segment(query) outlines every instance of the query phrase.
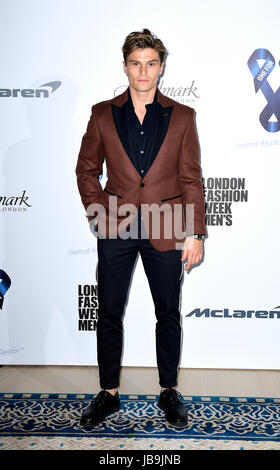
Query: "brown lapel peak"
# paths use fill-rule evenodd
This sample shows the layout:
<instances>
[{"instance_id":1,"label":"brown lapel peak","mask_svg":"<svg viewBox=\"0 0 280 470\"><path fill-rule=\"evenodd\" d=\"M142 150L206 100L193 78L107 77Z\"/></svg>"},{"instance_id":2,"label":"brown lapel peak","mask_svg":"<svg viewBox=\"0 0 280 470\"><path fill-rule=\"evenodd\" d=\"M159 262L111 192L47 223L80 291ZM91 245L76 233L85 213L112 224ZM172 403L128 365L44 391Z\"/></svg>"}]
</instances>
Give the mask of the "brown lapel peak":
<instances>
[{"instance_id":1,"label":"brown lapel peak","mask_svg":"<svg viewBox=\"0 0 280 470\"><path fill-rule=\"evenodd\" d=\"M158 87L157 89L157 101L164 107L175 106L173 105L177 103L176 102L163 94L160 91Z\"/></svg>"},{"instance_id":2,"label":"brown lapel peak","mask_svg":"<svg viewBox=\"0 0 280 470\"><path fill-rule=\"evenodd\" d=\"M128 100L128 86L125 91L119 95L115 97L111 100L112 104L113 104L120 107Z\"/></svg>"}]
</instances>

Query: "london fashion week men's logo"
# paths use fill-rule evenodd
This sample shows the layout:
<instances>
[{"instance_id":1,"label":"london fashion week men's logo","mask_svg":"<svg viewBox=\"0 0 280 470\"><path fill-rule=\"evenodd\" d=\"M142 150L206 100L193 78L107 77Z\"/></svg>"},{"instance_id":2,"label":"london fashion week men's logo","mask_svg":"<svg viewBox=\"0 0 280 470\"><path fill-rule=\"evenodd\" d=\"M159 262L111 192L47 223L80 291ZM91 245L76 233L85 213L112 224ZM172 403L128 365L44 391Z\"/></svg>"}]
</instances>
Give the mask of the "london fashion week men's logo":
<instances>
[{"instance_id":1,"label":"london fashion week men's logo","mask_svg":"<svg viewBox=\"0 0 280 470\"><path fill-rule=\"evenodd\" d=\"M256 94L260 89L267 101L267 104L261 113L259 117L260 122L264 129L271 133L280 131L280 87L274 92L269 83L268 78L275 66L275 60L271 53L266 49L261 48L255 50L248 60L248 66L252 74L254 81L255 90Z\"/></svg>"}]
</instances>

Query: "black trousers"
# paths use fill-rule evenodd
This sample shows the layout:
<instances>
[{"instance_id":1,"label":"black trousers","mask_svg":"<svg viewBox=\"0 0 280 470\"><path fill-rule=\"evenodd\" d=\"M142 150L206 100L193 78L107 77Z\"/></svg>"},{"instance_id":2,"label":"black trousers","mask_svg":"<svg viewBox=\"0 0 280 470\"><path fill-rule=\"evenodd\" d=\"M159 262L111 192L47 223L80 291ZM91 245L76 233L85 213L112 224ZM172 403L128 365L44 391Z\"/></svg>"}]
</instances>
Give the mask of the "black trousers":
<instances>
[{"instance_id":1,"label":"black trousers","mask_svg":"<svg viewBox=\"0 0 280 470\"><path fill-rule=\"evenodd\" d=\"M131 237L125 240L120 237L113 239L98 238L97 243L98 257L97 276L99 309L97 325L97 356L99 368L100 388L105 389L119 388L121 360L123 344L123 319L124 309L127 299L129 286L138 251L140 254L149 284L155 308L156 321L156 353L159 376L159 384L163 387L172 387L177 385L177 373L181 347L181 317L179 309L181 285L184 270L181 258L181 250L172 250L161 252L155 249L151 244L147 236L143 238L143 226L141 222L141 212L136 220L138 236L142 229L142 236L135 239Z\"/></svg>"}]
</instances>

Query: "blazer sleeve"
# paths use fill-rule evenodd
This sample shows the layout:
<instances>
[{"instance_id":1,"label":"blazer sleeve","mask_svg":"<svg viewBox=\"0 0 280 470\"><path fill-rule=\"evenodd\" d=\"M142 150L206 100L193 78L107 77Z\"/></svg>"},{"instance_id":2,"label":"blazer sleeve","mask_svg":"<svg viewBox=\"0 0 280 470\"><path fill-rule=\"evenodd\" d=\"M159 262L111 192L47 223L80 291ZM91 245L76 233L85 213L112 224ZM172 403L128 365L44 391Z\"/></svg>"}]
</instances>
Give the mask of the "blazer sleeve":
<instances>
[{"instance_id":1,"label":"blazer sleeve","mask_svg":"<svg viewBox=\"0 0 280 470\"><path fill-rule=\"evenodd\" d=\"M76 169L77 183L82 202L86 211L88 207L92 204L100 202L100 196L102 192L102 187L99 181L99 176L102 172L102 170L105 154L103 143L101 137L96 120L95 110L95 106L92 106L92 112L88 123L86 132L83 136L77 162ZM97 215L97 211L91 212L91 216L87 216L89 221Z\"/></svg>"},{"instance_id":2,"label":"blazer sleeve","mask_svg":"<svg viewBox=\"0 0 280 470\"><path fill-rule=\"evenodd\" d=\"M183 138L179 157L178 178L179 185L181 189L183 204L193 204L194 221L194 234L199 234L206 235L205 212L205 204L202 180L202 175L200 163L200 155L199 144L195 121L195 114L194 109L191 109L191 115ZM186 228L188 234L188 228Z\"/></svg>"}]
</instances>

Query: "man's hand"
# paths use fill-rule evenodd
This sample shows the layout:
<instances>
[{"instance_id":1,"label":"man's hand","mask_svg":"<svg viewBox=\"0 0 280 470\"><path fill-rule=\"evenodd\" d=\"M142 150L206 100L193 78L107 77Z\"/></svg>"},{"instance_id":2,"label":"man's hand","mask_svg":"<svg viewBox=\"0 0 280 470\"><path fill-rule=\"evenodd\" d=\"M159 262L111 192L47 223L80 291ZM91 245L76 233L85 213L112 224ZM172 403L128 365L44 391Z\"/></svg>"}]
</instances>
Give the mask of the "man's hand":
<instances>
[{"instance_id":1,"label":"man's hand","mask_svg":"<svg viewBox=\"0 0 280 470\"><path fill-rule=\"evenodd\" d=\"M187 257L187 263L185 266L185 271L189 271L192 266L192 265L197 264L202 260L203 252L203 241L201 240L196 239L192 237L187 237L185 240L183 250L182 249L182 254L181 261L185 261Z\"/></svg>"},{"instance_id":2,"label":"man's hand","mask_svg":"<svg viewBox=\"0 0 280 470\"><path fill-rule=\"evenodd\" d=\"M89 226L92 233L96 236L96 232L98 231L97 222L97 217L92 218L89 222Z\"/></svg>"},{"instance_id":3,"label":"man's hand","mask_svg":"<svg viewBox=\"0 0 280 470\"><path fill-rule=\"evenodd\" d=\"M94 217L90 219L89 222L90 226L93 222L94 225L97 225L97 222L96 217Z\"/></svg>"}]
</instances>

